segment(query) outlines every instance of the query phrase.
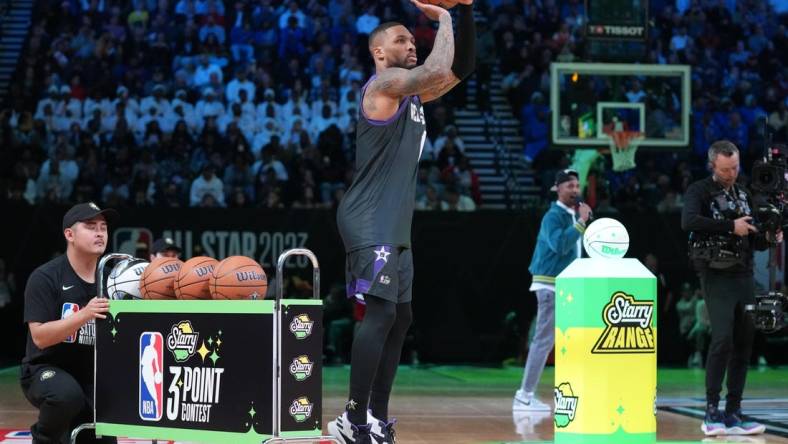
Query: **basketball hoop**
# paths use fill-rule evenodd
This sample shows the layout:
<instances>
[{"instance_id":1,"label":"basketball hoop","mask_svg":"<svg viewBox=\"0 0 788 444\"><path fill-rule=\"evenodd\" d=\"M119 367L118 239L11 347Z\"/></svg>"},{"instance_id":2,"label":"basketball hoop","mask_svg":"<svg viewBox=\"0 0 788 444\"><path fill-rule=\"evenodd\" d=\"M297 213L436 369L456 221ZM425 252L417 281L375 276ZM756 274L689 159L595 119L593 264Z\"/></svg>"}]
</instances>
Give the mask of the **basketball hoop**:
<instances>
[{"instance_id":1,"label":"basketball hoop","mask_svg":"<svg viewBox=\"0 0 788 444\"><path fill-rule=\"evenodd\" d=\"M620 130L616 131L605 132L609 140L610 148L613 164L613 170L617 172L625 171L636 168L635 157L639 143L643 140L644 136L641 132L635 131Z\"/></svg>"}]
</instances>

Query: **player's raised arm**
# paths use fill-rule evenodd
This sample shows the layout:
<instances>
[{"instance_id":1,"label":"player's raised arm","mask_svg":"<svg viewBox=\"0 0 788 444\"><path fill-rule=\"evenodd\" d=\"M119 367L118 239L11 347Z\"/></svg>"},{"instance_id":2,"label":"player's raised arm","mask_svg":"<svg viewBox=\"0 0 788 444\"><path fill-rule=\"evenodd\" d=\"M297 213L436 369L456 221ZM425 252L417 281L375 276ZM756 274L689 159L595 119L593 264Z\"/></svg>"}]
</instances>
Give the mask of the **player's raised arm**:
<instances>
[{"instance_id":1,"label":"player's raised arm","mask_svg":"<svg viewBox=\"0 0 788 444\"><path fill-rule=\"evenodd\" d=\"M392 67L382 71L371 85L365 98L365 110L368 96L371 101L378 94L398 100L403 96L419 95L422 102L434 100L447 92L473 71L475 63L475 28L471 3L459 5L457 46L453 34L451 17L447 10L440 7L411 0L431 20L439 21L439 27L432 50L423 65L410 69Z\"/></svg>"}]
</instances>

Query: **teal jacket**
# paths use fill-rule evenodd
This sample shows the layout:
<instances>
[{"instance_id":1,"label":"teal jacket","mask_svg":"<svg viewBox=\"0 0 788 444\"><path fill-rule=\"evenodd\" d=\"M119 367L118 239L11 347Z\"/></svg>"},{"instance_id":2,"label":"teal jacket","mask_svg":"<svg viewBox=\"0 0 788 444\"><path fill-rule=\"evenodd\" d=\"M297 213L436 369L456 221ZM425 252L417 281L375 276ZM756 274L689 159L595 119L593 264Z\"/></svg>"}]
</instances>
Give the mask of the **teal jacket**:
<instances>
[{"instance_id":1,"label":"teal jacket","mask_svg":"<svg viewBox=\"0 0 788 444\"><path fill-rule=\"evenodd\" d=\"M556 276L578 257L577 252L577 242L585 232L585 223L580 220L574 222L573 217L566 209L553 202L543 218L537 238L536 246L529 269L533 277L533 282L554 285Z\"/></svg>"}]
</instances>

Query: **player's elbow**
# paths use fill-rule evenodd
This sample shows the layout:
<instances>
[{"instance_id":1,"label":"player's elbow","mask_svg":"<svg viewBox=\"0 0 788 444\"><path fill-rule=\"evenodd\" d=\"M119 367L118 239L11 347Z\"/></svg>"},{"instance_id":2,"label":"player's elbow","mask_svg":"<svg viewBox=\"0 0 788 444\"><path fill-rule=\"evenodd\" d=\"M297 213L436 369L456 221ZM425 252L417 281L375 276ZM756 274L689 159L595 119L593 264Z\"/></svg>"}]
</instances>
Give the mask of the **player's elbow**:
<instances>
[{"instance_id":1,"label":"player's elbow","mask_svg":"<svg viewBox=\"0 0 788 444\"><path fill-rule=\"evenodd\" d=\"M36 325L29 324L29 327L32 341L37 348L42 350L52 345L46 340L46 336L42 330L40 324Z\"/></svg>"},{"instance_id":2,"label":"player's elbow","mask_svg":"<svg viewBox=\"0 0 788 444\"><path fill-rule=\"evenodd\" d=\"M437 84L444 83L450 80L453 76L453 72L449 66L443 66L439 64L434 64L426 65L425 63L423 74L423 82L419 82L427 87L431 87Z\"/></svg>"}]
</instances>

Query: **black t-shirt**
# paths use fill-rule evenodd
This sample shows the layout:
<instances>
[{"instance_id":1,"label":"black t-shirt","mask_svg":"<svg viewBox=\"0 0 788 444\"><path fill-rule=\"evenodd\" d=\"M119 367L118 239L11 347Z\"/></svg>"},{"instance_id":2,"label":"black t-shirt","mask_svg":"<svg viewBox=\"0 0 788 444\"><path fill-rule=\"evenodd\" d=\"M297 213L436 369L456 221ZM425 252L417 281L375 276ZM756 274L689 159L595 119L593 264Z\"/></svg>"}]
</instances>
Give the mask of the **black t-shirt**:
<instances>
[{"instance_id":1,"label":"black t-shirt","mask_svg":"<svg viewBox=\"0 0 788 444\"><path fill-rule=\"evenodd\" d=\"M426 139L426 127L423 108L418 96L409 96L402 99L396 114L386 121L371 120L362 115L357 124L356 151L356 169L353 181L338 208L337 219L339 230L347 252L371 246L386 245L409 248L411 243L411 228L415 202L415 193L419 160Z\"/></svg>"},{"instance_id":2,"label":"black t-shirt","mask_svg":"<svg viewBox=\"0 0 788 444\"><path fill-rule=\"evenodd\" d=\"M30 275L25 289L24 322L47 322L59 320L74 314L86 305L96 294L96 283L87 283L78 276L71 266L66 255L62 255L39 267ZM44 364L56 366L68 372L82 384L92 384L93 374L93 347L95 343L95 323L91 320L79 329L65 341L42 350L35 345L28 328L26 355L23 361L23 367L31 367Z\"/></svg>"}]
</instances>

